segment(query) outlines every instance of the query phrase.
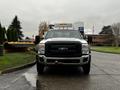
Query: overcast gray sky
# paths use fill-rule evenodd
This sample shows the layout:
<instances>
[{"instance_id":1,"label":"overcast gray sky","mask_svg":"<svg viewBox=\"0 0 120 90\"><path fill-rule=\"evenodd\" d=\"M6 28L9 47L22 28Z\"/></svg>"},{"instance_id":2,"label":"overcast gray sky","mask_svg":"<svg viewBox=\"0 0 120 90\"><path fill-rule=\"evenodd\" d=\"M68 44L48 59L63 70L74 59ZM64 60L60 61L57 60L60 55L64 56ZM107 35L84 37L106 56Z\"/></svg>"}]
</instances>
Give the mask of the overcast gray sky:
<instances>
[{"instance_id":1,"label":"overcast gray sky","mask_svg":"<svg viewBox=\"0 0 120 90\"><path fill-rule=\"evenodd\" d=\"M89 29L93 29L92 28L94 24L96 34L98 32L99 32L103 25L106 25L114 23L120 21L120 0L0 0L0 21L4 26L8 27L15 15L18 15L19 19L21 22L23 30L26 35L26 36L30 36L34 34L37 34L38 30L39 23L44 20L50 23L59 22L70 22L83 21L85 24L85 28Z\"/></svg>"}]
</instances>

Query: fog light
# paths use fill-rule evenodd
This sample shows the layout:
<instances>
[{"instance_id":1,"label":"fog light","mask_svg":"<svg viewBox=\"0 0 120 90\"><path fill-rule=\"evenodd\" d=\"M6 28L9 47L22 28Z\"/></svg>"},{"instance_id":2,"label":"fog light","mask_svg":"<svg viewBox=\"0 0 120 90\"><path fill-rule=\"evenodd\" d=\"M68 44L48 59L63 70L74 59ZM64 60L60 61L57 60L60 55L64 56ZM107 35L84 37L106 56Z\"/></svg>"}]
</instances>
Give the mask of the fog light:
<instances>
[{"instance_id":1,"label":"fog light","mask_svg":"<svg viewBox=\"0 0 120 90\"><path fill-rule=\"evenodd\" d=\"M39 57L40 62L44 62L44 59L41 57Z\"/></svg>"},{"instance_id":2,"label":"fog light","mask_svg":"<svg viewBox=\"0 0 120 90\"><path fill-rule=\"evenodd\" d=\"M88 58L84 58L83 61L83 62L87 62L88 60Z\"/></svg>"}]
</instances>

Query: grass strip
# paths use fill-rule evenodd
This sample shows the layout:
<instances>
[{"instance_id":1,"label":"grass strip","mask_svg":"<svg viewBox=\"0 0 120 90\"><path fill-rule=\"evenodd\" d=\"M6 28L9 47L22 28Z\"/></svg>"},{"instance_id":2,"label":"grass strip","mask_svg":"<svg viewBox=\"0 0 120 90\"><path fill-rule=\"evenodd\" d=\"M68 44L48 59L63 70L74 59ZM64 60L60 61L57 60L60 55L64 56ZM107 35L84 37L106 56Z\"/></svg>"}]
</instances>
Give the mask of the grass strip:
<instances>
[{"instance_id":1,"label":"grass strip","mask_svg":"<svg viewBox=\"0 0 120 90\"><path fill-rule=\"evenodd\" d=\"M94 51L107 53L118 54L120 54L120 47L116 47L108 46L95 46L91 47L91 50Z\"/></svg>"},{"instance_id":2,"label":"grass strip","mask_svg":"<svg viewBox=\"0 0 120 90\"><path fill-rule=\"evenodd\" d=\"M3 56L0 56L0 71L10 68L17 67L15 66L20 66L34 61L35 59L35 55L34 54L26 53L20 53L16 52L18 53L7 53Z\"/></svg>"}]
</instances>

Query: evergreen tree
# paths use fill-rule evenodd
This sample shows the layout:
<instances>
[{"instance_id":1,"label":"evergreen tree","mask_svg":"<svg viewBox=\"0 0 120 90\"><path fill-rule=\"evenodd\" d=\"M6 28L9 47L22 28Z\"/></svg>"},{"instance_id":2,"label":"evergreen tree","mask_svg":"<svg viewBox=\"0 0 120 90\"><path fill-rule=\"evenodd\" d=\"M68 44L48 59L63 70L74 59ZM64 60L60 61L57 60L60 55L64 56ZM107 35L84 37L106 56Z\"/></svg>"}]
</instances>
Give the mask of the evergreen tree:
<instances>
[{"instance_id":1,"label":"evergreen tree","mask_svg":"<svg viewBox=\"0 0 120 90\"><path fill-rule=\"evenodd\" d=\"M16 29L14 29L12 30L13 36L12 34L13 41L18 41L18 34Z\"/></svg>"},{"instance_id":2,"label":"evergreen tree","mask_svg":"<svg viewBox=\"0 0 120 90\"><path fill-rule=\"evenodd\" d=\"M113 35L113 34L112 30L111 25L107 25L109 26L104 26L99 34L106 34Z\"/></svg>"},{"instance_id":3,"label":"evergreen tree","mask_svg":"<svg viewBox=\"0 0 120 90\"><path fill-rule=\"evenodd\" d=\"M12 35L13 37L12 28L13 27L9 26L7 32L7 39L10 43L10 41L13 41Z\"/></svg>"},{"instance_id":4,"label":"evergreen tree","mask_svg":"<svg viewBox=\"0 0 120 90\"><path fill-rule=\"evenodd\" d=\"M3 37L4 39L2 40L6 41L7 40L6 33L6 28L4 27L2 28L3 32Z\"/></svg>"},{"instance_id":5,"label":"evergreen tree","mask_svg":"<svg viewBox=\"0 0 120 90\"><path fill-rule=\"evenodd\" d=\"M5 42L5 38L6 30L4 26L3 28L0 22L0 24L0 44L3 44L4 40Z\"/></svg>"},{"instance_id":6,"label":"evergreen tree","mask_svg":"<svg viewBox=\"0 0 120 90\"><path fill-rule=\"evenodd\" d=\"M12 27L9 27L7 31L7 37L9 42L12 41L18 41L18 39L17 30Z\"/></svg>"},{"instance_id":7,"label":"evergreen tree","mask_svg":"<svg viewBox=\"0 0 120 90\"><path fill-rule=\"evenodd\" d=\"M2 42L2 27L0 22L0 45Z\"/></svg>"},{"instance_id":8,"label":"evergreen tree","mask_svg":"<svg viewBox=\"0 0 120 90\"><path fill-rule=\"evenodd\" d=\"M21 28L22 30L20 23L20 21L19 21L17 16L16 15L12 22L7 31L8 42L9 41L18 41L19 38L21 40L24 35L22 33Z\"/></svg>"}]
</instances>

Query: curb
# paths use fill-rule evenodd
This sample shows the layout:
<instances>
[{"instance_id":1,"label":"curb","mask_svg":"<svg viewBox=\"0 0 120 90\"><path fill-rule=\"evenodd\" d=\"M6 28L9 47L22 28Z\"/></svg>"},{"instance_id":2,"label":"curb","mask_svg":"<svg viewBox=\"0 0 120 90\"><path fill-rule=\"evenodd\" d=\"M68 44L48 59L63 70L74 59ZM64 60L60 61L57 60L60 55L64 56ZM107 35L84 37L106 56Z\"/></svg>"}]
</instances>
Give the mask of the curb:
<instances>
[{"instance_id":1,"label":"curb","mask_svg":"<svg viewBox=\"0 0 120 90\"><path fill-rule=\"evenodd\" d=\"M100 52L101 53L112 54L120 54L120 53L116 53L110 52L100 51L96 50L92 49L94 50L91 49L91 51Z\"/></svg>"},{"instance_id":2,"label":"curb","mask_svg":"<svg viewBox=\"0 0 120 90\"><path fill-rule=\"evenodd\" d=\"M11 68L1 71L0 70L0 75L3 74L9 73L20 70L30 67L36 64L36 61L23 65Z\"/></svg>"}]
</instances>

